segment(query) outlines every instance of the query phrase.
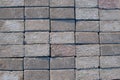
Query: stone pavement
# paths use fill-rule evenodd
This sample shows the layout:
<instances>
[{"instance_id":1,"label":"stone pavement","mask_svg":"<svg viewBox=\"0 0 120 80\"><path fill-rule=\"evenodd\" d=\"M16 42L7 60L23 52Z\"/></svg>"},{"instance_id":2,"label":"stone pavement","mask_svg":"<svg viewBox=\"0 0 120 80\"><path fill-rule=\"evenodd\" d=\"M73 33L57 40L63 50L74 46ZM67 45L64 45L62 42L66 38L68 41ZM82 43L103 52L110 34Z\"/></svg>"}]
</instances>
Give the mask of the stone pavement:
<instances>
[{"instance_id":1,"label":"stone pavement","mask_svg":"<svg viewBox=\"0 0 120 80\"><path fill-rule=\"evenodd\" d=\"M120 80L120 0L0 0L0 80Z\"/></svg>"}]
</instances>

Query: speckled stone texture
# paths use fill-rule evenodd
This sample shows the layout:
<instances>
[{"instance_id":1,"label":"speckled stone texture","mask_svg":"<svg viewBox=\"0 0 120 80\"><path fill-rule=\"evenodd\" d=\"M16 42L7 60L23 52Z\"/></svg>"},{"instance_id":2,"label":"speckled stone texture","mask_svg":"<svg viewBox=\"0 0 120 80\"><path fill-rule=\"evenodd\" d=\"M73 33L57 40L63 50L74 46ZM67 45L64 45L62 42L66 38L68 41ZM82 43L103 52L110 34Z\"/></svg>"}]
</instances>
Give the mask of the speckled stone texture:
<instances>
[{"instance_id":1,"label":"speckled stone texture","mask_svg":"<svg viewBox=\"0 0 120 80\"><path fill-rule=\"evenodd\" d=\"M120 80L120 0L0 0L0 80Z\"/></svg>"}]
</instances>

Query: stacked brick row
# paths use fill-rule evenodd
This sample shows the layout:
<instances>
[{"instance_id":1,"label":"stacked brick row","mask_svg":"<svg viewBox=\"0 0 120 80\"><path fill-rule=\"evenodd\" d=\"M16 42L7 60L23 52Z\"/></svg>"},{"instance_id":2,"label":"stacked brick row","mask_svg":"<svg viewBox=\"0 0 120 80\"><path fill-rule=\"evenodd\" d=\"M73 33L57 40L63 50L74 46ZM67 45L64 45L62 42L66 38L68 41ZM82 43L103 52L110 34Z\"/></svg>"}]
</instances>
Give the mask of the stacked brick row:
<instances>
[{"instance_id":1,"label":"stacked brick row","mask_svg":"<svg viewBox=\"0 0 120 80\"><path fill-rule=\"evenodd\" d=\"M120 74L120 44L119 46L120 40L120 0L0 0L0 80L105 80L120 79L119 72Z\"/></svg>"}]
</instances>

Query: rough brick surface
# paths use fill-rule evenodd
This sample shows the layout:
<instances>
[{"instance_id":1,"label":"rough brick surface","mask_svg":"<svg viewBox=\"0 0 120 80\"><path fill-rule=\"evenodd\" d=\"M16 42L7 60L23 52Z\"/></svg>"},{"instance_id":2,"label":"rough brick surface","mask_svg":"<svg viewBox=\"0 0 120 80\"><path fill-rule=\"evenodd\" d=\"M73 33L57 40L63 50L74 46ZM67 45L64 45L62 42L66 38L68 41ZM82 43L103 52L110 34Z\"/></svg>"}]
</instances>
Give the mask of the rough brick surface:
<instances>
[{"instance_id":1,"label":"rough brick surface","mask_svg":"<svg viewBox=\"0 0 120 80\"><path fill-rule=\"evenodd\" d=\"M27 44L36 43L48 43L49 41L49 33L47 32L26 32L25 35L25 40Z\"/></svg>"},{"instance_id":2,"label":"rough brick surface","mask_svg":"<svg viewBox=\"0 0 120 80\"><path fill-rule=\"evenodd\" d=\"M0 71L0 80L23 80L23 71Z\"/></svg>"},{"instance_id":3,"label":"rough brick surface","mask_svg":"<svg viewBox=\"0 0 120 80\"><path fill-rule=\"evenodd\" d=\"M74 57L70 57L64 58L65 57L61 58L51 58L50 63L50 68L53 69L68 69L66 68L71 69L73 68L73 70L75 66L74 63L75 65L74 61Z\"/></svg>"},{"instance_id":4,"label":"rough brick surface","mask_svg":"<svg viewBox=\"0 0 120 80\"><path fill-rule=\"evenodd\" d=\"M2 59L1 57L0 62L0 70L23 70L23 59L15 59L17 58L11 59L6 59L8 58L4 59L6 58Z\"/></svg>"},{"instance_id":5,"label":"rough brick surface","mask_svg":"<svg viewBox=\"0 0 120 80\"><path fill-rule=\"evenodd\" d=\"M49 20L27 20L25 23L25 27L26 29L24 30L31 31L35 31L44 30L48 31L50 26L49 25Z\"/></svg>"},{"instance_id":6,"label":"rough brick surface","mask_svg":"<svg viewBox=\"0 0 120 80\"><path fill-rule=\"evenodd\" d=\"M24 46L22 45L0 45L0 57L23 57L24 55Z\"/></svg>"},{"instance_id":7,"label":"rough brick surface","mask_svg":"<svg viewBox=\"0 0 120 80\"><path fill-rule=\"evenodd\" d=\"M120 55L120 45L118 44L119 45L115 44L111 44L109 45L101 45L101 55L109 55L107 56L112 55Z\"/></svg>"},{"instance_id":8,"label":"rough brick surface","mask_svg":"<svg viewBox=\"0 0 120 80\"><path fill-rule=\"evenodd\" d=\"M98 9L96 8L91 9L83 8L76 8L76 19L84 19L82 20L87 19L99 19L98 14ZM91 14L90 15L90 13L91 13Z\"/></svg>"},{"instance_id":9,"label":"rough brick surface","mask_svg":"<svg viewBox=\"0 0 120 80\"><path fill-rule=\"evenodd\" d=\"M24 61L24 69L27 70L32 70L45 69L49 69L49 59L47 58L25 58Z\"/></svg>"},{"instance_id":10,"label":"rough brick surface","mask_svg":"<svg viewBox=\"0 0 120 80\"><path fill-rule=\"evenodd\" d=\"M100 36L100 42L103 43L120 43L120 39L119 36L120 38L120 33L101 33Z\"/></svg>"},{"instance_id":11,"label":"rough brick surface","mask_svg":"<svg viewBox=\"0 0 120 80\"><path fill-rule=\"evenodd\" d=\"M103 68L112 67L120 67L120 57L118 56L101 56L100 59L101 65L99 65Z\"/></svg>"},{"instance_id":12,"label":"rough brick surface","mask_svg":"<svg viewBox=\"0 0 120 80\"><path fill-rule=\"evenodd\" d=\"M75 76L73 75L75 75L74 70L51 70L50 73L50 79L53 80L74 80Z\"/></svg>"},{"instance_id":13,"label":"rough brick surface","mask_svg":"<svg viewBox=\"0 0 120 80\"><path fill-rule=\"evenodd\" d=\"M50 35L50 43L74 43L74 33L72 32L52 32Z\"/></svg>"},{"instance_id":14,"label":"rough brick surface","mask_svg":"<svg viewBox=\"0 0 120 80\"><path fill-rule=\"evenodd\" d=\"M76 24L76 31L94 31L98 32L99 30L99 22L97 21L77 21Z\"/></svg>"},{"instance_id":15,"label":"rough brick surface","mask_svg":"<svg viewBox=\"0 0 120 80\"><path fill-rule=\"evenodd\" d=\"M51 31L74 31L75 29L75 21L73 20L54 20L52 21L51 22Z\"/></svg>"},{"instance_id":16,"label":"rough brick surface","mask_svg":"<svg viewBox=\"0 0 120 80\"><path fill-rule=\"evenodd\" d=\"M25 70L24 73L24 80L49 80L49 71L47 70Z\"/></svg>"},{"instance_id":17,"label":"rough brick surface","mask_svg":"<svg viewBox=\"0 0 120 80\"><path fill-rule=\"evenodd\" d=\"M76 60L76 67L77 69L86 68L98 68L99 64L99 57L77 57Z\"/></svg>"},{"instance_id":18,"label":"rough brick surface","mask_svg":"<svg viewBox=\"0 0 120 80\"><path fill-rule=\"evenodd\" d=\"M23 44L23 33L0 33L0 44Z\"/></svg>"},{"instance_id":19,"label":"rough brick surface","mask_svg":"<svg viewBox=\"0 0 120 80\"><path fill-rule=\"evenodd\" d=\"M74 0L59 0L61 1L57 0L50 0L50 5L51 7L55 7L60 6L58 7L63 6L65 7L66 6L74 6Z\"/></svg>"},{"instance_id":20,"label":"rough brick surface","mask_svg":"<svg viewBox=\"0 0 120 80\"><path fill-rule=\"evenodd\" d=\"M75 56L75 46L73 45L51 45L51 56Z\"/></svg>"},{"instance_id":21,"label":"rough brick surface","mask_svg":"<svg viewBox=\"0 0 120 80\"><path fill-rule=\"evenodd\" d=\"M97 5L98 1L96 0L75 0L76 2L76 7L97 7Z\"/></svg>"},{"instance_id":22,"label":"rough brick surface","mask_svg":"<svg viewBox=\"0 0 120 80\"><path fill-rule=\"evenodd\" d=\"M24 31L24 21L22 20L0 20L0 32L4 32L17 31Z\"/></svg>"},{"instance_id":23,"label":"rough brick surface","mask_svg":"<svg viewBox=\"0 0 120 80\"><path fill-rule=\"evenodd\" d=\"M98 43L98 33L92 32L76 32L75 37L76 35L76 43Z\"/></svg>"},{"instance_id":24,"label":"rough brick surface","mask_svg":"<svg viewBox=\"0 0 120 80\"><path fill-rule=\"evenodd\" d=\"M77 57L84 56L96 56L100 55L99 50L99 45L76 45L76 53Z\"/></svg>"},{"instance_id":25,"label":"rough brick surface","mask_svg":"<svg viewBox=\"0 0 120 80\"><path fill-rule=\"evenodd\" d=\"M26 9L25 7L25 14L26 18L49 18L49 8L47 7L35 7L37 8L33 7L31 8L27 7Z\"/></svg>"},{"instance_id":26,"label":"rough brick surface","mask_svg":"<svg viewBox=\"0 0 120 80\"><path fill-rule=\"evenodd\" d=\"M88 80L86 79L93 80L99 80L99 70L95 69L91 70L80 70L76 71L76 80Z\"/></svg>"},{"instance_id":27,"label":"rough brick surface","mask_svg":"<svg viewBox=\"0 0 120 80\"><path fill-rule=\"evenodd\" d=\"M74 19L74 8L50 8L50 18L55 19Z\"/></svg>"}]
</instances>

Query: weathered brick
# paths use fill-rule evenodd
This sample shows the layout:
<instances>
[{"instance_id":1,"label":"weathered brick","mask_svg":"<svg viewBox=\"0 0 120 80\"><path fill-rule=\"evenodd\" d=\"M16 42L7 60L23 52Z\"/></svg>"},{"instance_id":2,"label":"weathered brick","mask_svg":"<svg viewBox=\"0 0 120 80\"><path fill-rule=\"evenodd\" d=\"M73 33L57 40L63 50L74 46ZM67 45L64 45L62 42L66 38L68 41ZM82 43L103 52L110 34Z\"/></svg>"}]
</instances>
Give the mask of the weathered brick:
<instances>
[{"instance_id":1,"label":"weathered brick","mask_svg":"<svg viewBox=\"0 0 120 80\"><path fill-rule=\"evenodd\" d=\"M24 55L24 46L22 45L0 45L0 57L23 57Z\"/></svg>"},{"instance_id":2,"label":"weathered brick","mask_svg":"<svg viewBox=\"0 0 120 80\"><path fill-rule=\"evenodd\" d=\"M41 70L45 69L49 69L49 59L47 58L25 58L24 61L24 69L27 70L34 70L43 69Z\"/></svg>"},{"instance_id":3,"label":"weathered brick","mask_svg":"<svg viewBox=\"0 0 120 80\"><path fill-rule=\"evenodd\" d=\"M8 58L4 59L6 58L1 58L0 61L0 70L23 70L23 59L11 58L13 59Z\"/></svg>"},{"instance_id":4,"label":"weathered brick","mask_svg":"<svg viewBox=\"0 0 120 80\"><path fill-rule=\"evenodd\" d=\"M100 54L99 51L99 45L76 45L76 53L77 57L84 56L98 56Z\"/></svg>"},{"instance_id":5,"label":"weathered brick","mask_svg":"<svg viewBox=\"0 0 120 80\"><path fill-rule=\"evenodd\" d=\"M95 56L97 57L77 57L76 60L76 67L77 69L86 68L98 68L99 64L99 57Z\"/></svg>"},{"instance_id":6,"label":"weathered brick","mask_svg":"<svg viewBox=\"0 0 120 80\"><path fill-rule=\"evenodd\" d=\"M74 31L75 27L75 21L73 20L52 20L51 23L51 31Z\"/></svg>"},{"instance_id":7,"label":"weathered brick","mask_svg":"<svg viewBox=\"0 0 120 80\"><path fill-rule=\"evenodd\" d=\"M97 69L93 69L89 70L80 70L76 71L76 80L89 80L87 79L92 80L99 80L99 70Z\"/></svg>"},{"instance_id":8,"label":"weathered brick","mask_svg":"<svg viewBox=\"0 0 120 80\"><path fill-rule=\"evenodd\" d=\"M25 56L49 56L49 45L47 44L36 44L32 45L25 45Z\"/></svg>"},{"instance_id":9,"label":"weathered brick","mask_svg":"<svg viewBox=\"0 0 120 80\"><path fill-rule=\"evenodd\" d=\"M100 19L103 20L120 20L120 10L100 10Z\"/></svg>"},{"instance_id":10,"label":"weathered brick","mask_svg":"<svg viewBox=\"0 0 120 80\"><path fill-rule=\"evenodd\" d=\"M120 56L101 56L100 59L100 65L102 68L115 67L120 67Z\"/></svg>"},{"instance_id":11,"label":"weathered brick","mask_svg":"<svg viewBox=\"0 0 120 80\"><path fill-rule=\"evenodd\" d=\"M55 19L74 19L74 8L50 8L50 18Z\"/></svg>"},{"instance_id":12,"label":"weathered brick","mask_svg":"<svg viewBox=\"0 0 120 80\"><path fill-rule=\"evenodd\" d=\"M51 7L55 7L59 6L57 7L63 6L61 7L65 6L63 7L68 6L66 7L70 6L74 6L74 0L59 0L61 1L57 0L50 0L50 5Z\"/></svg>"},{"instance_id":13,"label":"weathered brick","mask_svg":"<svg viewBox=\"0 0 120 80\"><path fill-rule=\"evenodd\" d=\"M108 45L101 45L101 55L120 55L120 45L118 44L119 45L115 44L112 44Z\"/></svg>"},{"instance_id":14,"label":"weathered brick","mask_svg":"<svg viewBox=\"0 0 120 80\"><path fill-rule=\"evenodd\" d=\"M65 58L51 58L50 61L50 68L53 69L68 69L76 67L75 66L74 60L75 62L74 57L67 57Z\"/></svg>"},{"instance_id":15,"label":"weathered brick","mask_svg":"<svg viewBox=\"0 0 120 80\"><path fill-rule=\"evenodd\" d=\"M76 31L94 31L98 32L99 30L99 22L97 21L77 21L76 24Z\"/></svg>"},{"instance_id":16,"label":"weathered brick","mask_svg":"<svg viewBox=\"0 0 120 80\"><path fill-rule=\"evenodd\" d=\"M0 71L0 80L23 80L23 71Z\"/></svg>"},{"instance_id":17,"label":"weathered brick","mask_svg":"<svg viewBox=\"0 0 120 80\"><path fill-rule=\"evenodd\" d=\"M25 39L27 44L36 43L48 43L49 41L49 32L26 32L25 35Z\"/></svg>"},{"instance_id":18,"label":"weathered brick","mask_svg":"<svg viewBox=\"0 0 120 80\"><path fill-rule=\"evenodd\" d=\"M0 33L0 44L23 44L23 33Z\"/></svg>"},{"instance_id":19,"label":"weathered brick","mask_svg":"<svg viewBox=\"0 0 120 80\"><path fill-rule=\"evenodd\" d=\"M0 18L4 19L17 18L23 18L23 8L0 8Z\"/></svg>"},{"instance_id":20,"label":"weathered brick","mask_svg":"<svg viewBox=\"0 0 120 80\"><path fill-rule=\"evenodd\" d=\"M74 80L75 76L73 75L75 75L74 70L51 70L50 73L50 80Z\"/></svg>"},{"instance_id":21,"label":"weathered brick","mask_svg":"<svg viewBox=\"0 0 120 80\"><path fill-rule=\"evenodd\" d=\"M76 7L97 7L97 2L99 1L95 0L75 0L76 2Z\"/></svg>"},{"instance_id":22,"label":"weathered brick","mask_svg":"<svg viewBox=\"0 0 120 80\"><path fill-rule=\"evenodd\" d=\"M112 8L120 8L120 0L99 0L99 7L102 8L109 8L107 9Z\"/></svg>"},{"instance_id":23,"label":"weathered brick","mask_svg":"<svg viewBox=\"0 0 120 80\"><path fill-rule=\"evenodd\" d=\"M32 30L37 30L35 31L42 30L47 30L48 32L49 28L49 20L26 20L25 25L25 30L29 31Z\"/></svg>"},{"instance_id":24,"label":"weathered brick","mask_svg":"<svg viewBox=\"0 0 120 80\"><path fill-rule=\"evenodd\" d=\"M73 45L51 45L51 56L75 56L75 46Z\"/></svg>"},{"instance_id":25,"label":"weathered brick","mask_svg":"<svg viewBox=\"0 0 120 80\"><path fill-rule=\"evenodd\" d=\"M74 43L74 33L72 32L52 32L50 35L50 43Z\"/></svg>"},{"instance_id":26,"label":"weathered brick","mask_svg":"<svg viewBox=\"0 0 120 80\"><path fill-rule=\"evenodd\" d=\"M120 21L100 21L100 31L120 31L120 27L117 27L120 25Z\"/></svg>"},{"instance_id":27,"label":"weathered brick","mask_svg":"<svg viewBox=\"0 0 120 80\"><path fill-rule=\"evenodd\" d=\"M0 5L1 7L14 6L24 6L24 0L0 0Z\"/></svg>"},{"instance_id":28,"label":"weathered brick","mask_svg":"<svg viewBox=\"0 0 120 80\"><path fill-rule=\"evenodd\" d=\"M100 33L100 42L103 43L120 43L120 33Z\"/></svg>"},{"instance_id":29,"label":"weathered brick","mask_svg":"<svg viewBox=\"0 0 120 80\"><path fill-rule=\"evenodd\" d=\"M26 9L25 7L25 12L26 18L49 18L49 8L47 7L30 7L32 8L27 7Z\"/></svg>"},{"instance_id":30,"label":"weathered brick","mask_svg":"<svg viewBox=\"0 0 120 80\"><path fill-rule=\"evenodd\" d=\"M76 8L76 19L99 19L98 14L98 9L96 8L91 9L83 8Z\"/></svg>"},{"instance_id":31,"label":"weathered brick","mask_svg":"<svg viewBox=\"0 0 120 80\"><path fill-rule=\"evenodd\" d=\"M25 70L24 73L24 80L49 80L49 71L47 70Z\"/></svg>"},{"instance_id":32,"label":"weathered brick","mask_svg":"<svg viewBox=\"0 0 120 80\"><path fill-rule=\"evenodd\" d=\"M120 69L101 69L100 72L100 79L103 80L119 80L120 78Z\"/></svg>"},{"instance_id":33,"label":"weathered brick","mask_svg":"<svg viewBox=\"0 0 120 80\"><path fill-rule=\"evenodd\" d=\"M4 32L4 31L8 32L13 31L24 31L24 21L22 20L0 20L0 32Z\"/></svg>"},{"instance_id":34,"label":"weathered brick","mask_svg":"<svg viewBox=\"0 0 120 80\"><path fill-rule=\"evenodd\" d=\"M25 0L25 6L49 6L49 0Z\"/></svg>"},{"instance_id":35,"label":"weathered brick","mask_svg":"<svg viewBox=\"0 0 120 80\"><path fill-rule=\"evenodd\" d=\"M76 32L76 43L98 43L98 33L92 32Z\"/></svg>"}]
</instances>

